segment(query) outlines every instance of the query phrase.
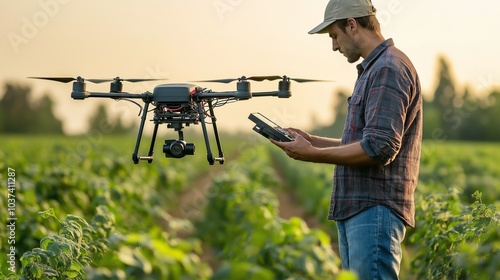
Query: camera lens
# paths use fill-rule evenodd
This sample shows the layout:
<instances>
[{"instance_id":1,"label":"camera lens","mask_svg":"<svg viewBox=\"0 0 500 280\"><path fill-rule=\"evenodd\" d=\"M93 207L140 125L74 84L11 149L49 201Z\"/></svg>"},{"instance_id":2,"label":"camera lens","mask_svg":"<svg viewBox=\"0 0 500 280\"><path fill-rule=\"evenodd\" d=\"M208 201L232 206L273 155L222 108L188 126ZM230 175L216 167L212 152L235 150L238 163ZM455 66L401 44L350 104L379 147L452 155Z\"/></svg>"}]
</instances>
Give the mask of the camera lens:
<instances>
[{"instance_id":1,"label":"camera lens","mask_svg":"<svg viewBox=\"0 0 500 280\"><path fill-rule=\"evenodd\" d=\"M170 149L170 153L175 157L182 157L184 154L184 143L180 141L176 141L172 143L171 142Z\"/></svg>"},{"instance_id":2,"label":"camera lens","mask_svg":"<svg viewBox=\"0 0 500 280\"><path fill-rule=\"evenodd\" d=\"M181 158L185 156L186 155L193 155L195 150L195 147L193 143L186 143L185 141L181 140L165 140L165 144L163 147L163 153L164 151L166 157L171 158Z\"/></svg>"}]
</instances>

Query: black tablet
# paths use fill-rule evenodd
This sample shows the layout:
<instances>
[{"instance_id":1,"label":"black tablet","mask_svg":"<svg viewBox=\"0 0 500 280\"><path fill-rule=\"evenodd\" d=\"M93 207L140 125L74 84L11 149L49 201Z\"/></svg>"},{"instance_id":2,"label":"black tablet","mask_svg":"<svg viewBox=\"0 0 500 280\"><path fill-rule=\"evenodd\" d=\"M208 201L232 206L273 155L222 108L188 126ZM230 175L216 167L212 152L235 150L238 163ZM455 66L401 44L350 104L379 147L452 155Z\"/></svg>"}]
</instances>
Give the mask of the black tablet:
<instances>
[{"instance_id":1,"label":"black tablet","mask_svg":"<svg viewBox=\"0 0 500 280\"><path fill-rule=\"evenodd\" d=\"M263 115L259 113L251 113L248 118L256 124L252 129L267 138L271 138L275 140L283 142L287 142L294 141L294 138L288 134L288 132Z\"/></svg>"}]
</instances>

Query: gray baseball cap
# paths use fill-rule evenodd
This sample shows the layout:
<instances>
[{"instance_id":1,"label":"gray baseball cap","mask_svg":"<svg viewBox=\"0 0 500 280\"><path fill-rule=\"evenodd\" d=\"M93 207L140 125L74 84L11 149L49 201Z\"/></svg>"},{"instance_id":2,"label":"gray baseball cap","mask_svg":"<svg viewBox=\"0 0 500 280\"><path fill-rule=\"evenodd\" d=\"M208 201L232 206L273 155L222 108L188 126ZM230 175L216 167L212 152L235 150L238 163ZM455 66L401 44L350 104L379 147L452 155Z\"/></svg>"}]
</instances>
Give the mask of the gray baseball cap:
<instances>
[{"instance_id":1,"label":"gray baseball cap","mask_svg":"<svg viewBox=\"0 0 500 280\"><path fill-rule=\"evenodd\" d=\"M327 27L339 19L356 18L372 15L375 15L376 10L372 4L370 0L330 0L325 10L324 21L307 33L312 34L318 34L327 32Z\"/></svg>"}]
</instances>

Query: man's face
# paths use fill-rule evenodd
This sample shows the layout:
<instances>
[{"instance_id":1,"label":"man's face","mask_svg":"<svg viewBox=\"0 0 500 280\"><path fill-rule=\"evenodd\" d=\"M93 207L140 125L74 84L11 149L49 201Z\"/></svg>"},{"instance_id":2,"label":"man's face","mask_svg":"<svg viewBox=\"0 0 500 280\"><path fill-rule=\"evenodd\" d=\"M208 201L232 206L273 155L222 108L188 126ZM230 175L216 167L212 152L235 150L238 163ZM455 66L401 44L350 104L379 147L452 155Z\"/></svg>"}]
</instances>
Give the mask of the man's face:
<instances>
[{"instance_id":1,"label":"man's face","mask_svg":"<svg viewBox=\"0 0 500 280\"><path fill-rule=\"evenodd\" d=\"M344 55L347 59L349 63L353 63L359 60L361 53L354 39L353 40L353 35L350 31L350 25L348 25L344 31L340 29L338 25L335 23L329 26L328 31L329 35L332 40L332 47L333 51L338 51Z\"/></svg>"}]
</instances>

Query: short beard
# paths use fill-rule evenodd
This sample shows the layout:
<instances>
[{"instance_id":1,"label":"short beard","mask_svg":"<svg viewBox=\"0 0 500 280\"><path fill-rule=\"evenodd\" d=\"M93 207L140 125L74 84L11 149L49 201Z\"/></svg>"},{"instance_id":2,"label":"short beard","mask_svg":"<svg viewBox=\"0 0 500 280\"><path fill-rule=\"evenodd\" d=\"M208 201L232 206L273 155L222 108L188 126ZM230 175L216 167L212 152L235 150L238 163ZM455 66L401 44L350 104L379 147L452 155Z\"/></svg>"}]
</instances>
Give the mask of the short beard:
<instances>
[{"instance_id":1,"label":"short beard","mask_svg":"<svg viewBox=\"0 0 500 280\"><path fill-rule=\"evenodd\" d=\"M359 60L361 56L358 54L351 54L347 56L345 57L347 57L347 61L350 63L354 63L358 61Z\"/></svg>"}]
</instances>

